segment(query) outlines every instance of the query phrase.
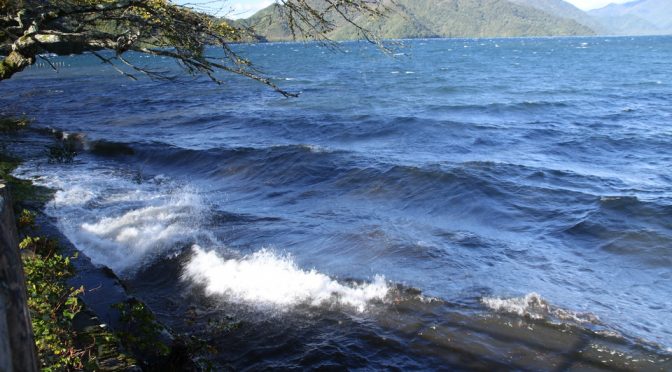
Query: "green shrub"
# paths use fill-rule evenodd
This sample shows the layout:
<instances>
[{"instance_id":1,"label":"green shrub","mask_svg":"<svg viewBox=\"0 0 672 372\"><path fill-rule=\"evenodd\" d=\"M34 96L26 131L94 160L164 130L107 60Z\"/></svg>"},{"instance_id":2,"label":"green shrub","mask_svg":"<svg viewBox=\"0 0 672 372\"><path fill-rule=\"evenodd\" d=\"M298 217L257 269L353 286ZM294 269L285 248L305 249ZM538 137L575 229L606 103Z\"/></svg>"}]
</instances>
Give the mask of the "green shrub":
<instances>
[{"instance_id":1,"label":"green shrub","mask_svg":"<svg viewBox=\"0 0 672 372\"><path fill-rule=\"evenodd\" d=\"M120 351L120 339L104 327L91 326L81 330L75 329L73 321L83 309L83 305L78 296L84 293L84 287L74 288L67 286L67 279L73 276L75 271L70 261L78 256L68 257L59 254L59 244L52 238L27 236L20 242L20 248L24 251L22 256L28 295L28 304L40 366L43 371L100 370L123 370L136 364L133 359Z\"/></svg>"},{"instance_id":2,"label":"green shrub","mask_svg":"<svg viewBox=\"0 0 672 372\"><path fill-rule=\"evenodd\" d=\"M32 251L22 255L28 295L28 306L31 317L33 330L41 368L45 371L70 370L83 368L82 353L75 345L76 333L72 327L72 321L82 308L77 296L83 293L84 287L74 288L67 286L66 281L75 273L69 258L57 253L57 245L54 240L43 237L32 237L28 236L20 244L20 249Z\"/></svg>"},{"instance_id":3,"label":"green shrub","mask_svg":"<svg viewBox=\"0 0 672 372\"><path fill-rule=\"evenodd\" d=\"M23 209L20 214L17 221L17 226L20 232L29 231L35 229L35 214L29 210Z\"/></svg>"}]
</instances>

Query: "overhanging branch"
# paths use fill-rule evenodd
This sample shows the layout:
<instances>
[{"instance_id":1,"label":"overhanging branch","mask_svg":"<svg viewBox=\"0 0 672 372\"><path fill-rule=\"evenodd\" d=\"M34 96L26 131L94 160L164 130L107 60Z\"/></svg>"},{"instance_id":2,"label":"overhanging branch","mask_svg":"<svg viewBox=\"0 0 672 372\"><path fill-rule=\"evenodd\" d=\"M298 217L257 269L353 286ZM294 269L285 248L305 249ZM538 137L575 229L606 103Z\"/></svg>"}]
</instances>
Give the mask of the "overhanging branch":
<instances>
[{"instance_id":1,"label":"overhanging branch","mask_svg":"<svg viewBox=\"0 0 672 372\"><path fill-rule=\"evenodd\" d=\"M230 47L231 40L241 40L250 30L232 26L228 21L216 19L204 13L199 13L166 0L116 0L100 1L78 0L22 0L20 6L0 7L0 50L6 57L0 61L0 80L6 79L33 63L40 53L63 55L91 52L103 62L129 78L137 79L133 71L146 75L154 79L172 79L167 73L150 69L139 65L125 58L124 53L131 51L170 58L179 62L188 74L202 74L219 84L223 83L217 72L233 73L258 81L268 86L287 97L293 97L297 95L283 90ZM377 42L370 32L353 21L356 14L381 15L384 0L277 0L278 7L287 14L292 33L296 32L329 42L329 33L335 26L334 19L343 18L358 29L368 41ZM221 46L223 57L216 58L205 55L208 44ZM105 49L114 50L115 56L108 58L97 52Z\"/></svg>"}]
</instances>

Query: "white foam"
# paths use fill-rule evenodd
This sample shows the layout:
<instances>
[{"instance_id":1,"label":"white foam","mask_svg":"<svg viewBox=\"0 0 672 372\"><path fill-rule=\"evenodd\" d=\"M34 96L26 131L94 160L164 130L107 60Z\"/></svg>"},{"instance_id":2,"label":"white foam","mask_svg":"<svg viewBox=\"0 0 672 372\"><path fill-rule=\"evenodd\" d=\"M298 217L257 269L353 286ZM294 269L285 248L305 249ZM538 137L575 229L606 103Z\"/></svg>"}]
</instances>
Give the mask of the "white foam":
<instances>
[{"instance_id":1,"label":"white foam","mask_svg":"<svg viewBox=\"0 0 672 372\"><path fill-rule=\"evenodd\" d=\"M333 150L327 147L322 146L314 144L296 144L295 146L299 147L312 153L329 153L333 152ZM279 149L286 148L287 146L291 146L293 145L283 144L279 144L277 145L273 145L270 147L277 148L281 148Z\"/></svg>"},{"instance_id":2,"label":"white foam","mask_svg":"<svg viewBox=\"0 0 672 372\"><path fill-rule=\"evenodd\" d=\"M321 145L307 144L302 144L300 146L309 151L313 153L329 153L333 151L327 147L319 146Z\"/></svg>"},{"instance_id":3,"label":"white foam","mask_svg":"<svg viewBox=\"0 0 672 372\"><path fill-rule=\"evenodd\" d=\"M66 191L58 191L54 196L54 203L60 205L66 205L70 206L83 205L92 200L95 196L93 192L84 188L80 186L75 186L70 189Z\"/></svg>"},{"instance_id":4,"label":"white foam","mask_svg":"<svg viewBox=\"0 0 672 372\"><path fill-rule=\"evenodd\" d=\"M213 251L207 251L194 245L193 256L184 269L183 278L204 286L207 295L215 296L224 296L230 301L265 307L289 308L301 304L308 304L314 306L333 303L349 306L361 312L366 310L370 302L376 300L384 300L390 289L382 276L376 276L372 283L354 284L343 284L316 270L303 270L298 267L290 256L277 254L270 250L264 249L239 259L226 259Z\"/></svg>"},{"instance_id":5,"label":"white foam","mask_svg":"<svg viewBox=\"0 0 672 372\"><path fill-rule=\"evenodd\" d=\"M526 317L533 319L560 320L581 323L600 324L600 320L596 315L589 313L581 313L552 306L550 303L537 293L532 292L522 297L507 298L491 297L485 297L480 300L485 306L495 311L508 313Z\"/></svg>"},{"instance_id":6,"label":"white foam","mask_svg":"<svg viewBox=\"0 0 672 372\"><path fill-rule=\"evenodd\" d=\"M41 172L37 166L28 164L18 170L24 176L35 179L37 184L57 189L53 200L47 205L46 212L57 219L59 228L73 244L96 264L105 265L122 275L131 273L162 256L198 242L211 245L215 240L211 233L202 229L205 209L197 190L174 183L161 176L138 185L131 179L130 175L103 168L87 168L87 163L80 167L51 165L50 171L38 178L33 178Z\"/></svg>"},{"instance_id":7,"label":"white foam","mask_svg":"<svg viewBox=\"0 0 672 372\"><path fill-rule=\"evenodd\" d=\"M506 299L497 297L488 297L482 298L481 302L490 309L497 311L515 314L521 316L528 316L534 319L539 319L544 318L544 314L549 312L548 304L536 293L530 293L523 297L510 298Z\"/></svg>"},{"instance_id":8,"label":"white foam","mask_svg":"<svg viewBox=\"0 0 672 372\"><path fill-rule=\"evenodd\" d=\"M88 168L85 162L80 167L55 165L49 168L50 172L35 181L39 184L58 189L54 199L46 208L47 213L57 218L60 229L74 245L95 263L108 266L118 274L127 275L160 258L196 244L208 247L221 247L206 226L208 209L197 190L176 183L161 176L137 185L130 174L99 166ZM209 295L225 295L232 301L243 302L261 306L287 308L300 304L316 306L325 304L342 305L364 312L371 302L385 299L389 290L384 278L378 276L371 282L361 284L340 282L315 270L302 270L288 255L280 255L266 249L238 259L226 259L215 253L195 247L192 257L184 269L184 278L203 285ZM23 176L33 178L42 173L36 165L27 163L20 170Z\"/></svg>"},{"instance_id":9,"label":"white foam","mask_svg":"<svg viewBox=\"0 0 672 372\"><path fill-rule=\"evenodd\" d=\"M70 236L77 246L82 248L95 262L104 264L119 272L135 269L161 254L180 247L191 244L197 239L198 229L198 208L200 203L194 195L188 192L182 192L174 197L167 200L161 200L155 205L134 209L116 216L103 218L79 224L79 228L70 229Z\"/></svg>"}]
</instances>

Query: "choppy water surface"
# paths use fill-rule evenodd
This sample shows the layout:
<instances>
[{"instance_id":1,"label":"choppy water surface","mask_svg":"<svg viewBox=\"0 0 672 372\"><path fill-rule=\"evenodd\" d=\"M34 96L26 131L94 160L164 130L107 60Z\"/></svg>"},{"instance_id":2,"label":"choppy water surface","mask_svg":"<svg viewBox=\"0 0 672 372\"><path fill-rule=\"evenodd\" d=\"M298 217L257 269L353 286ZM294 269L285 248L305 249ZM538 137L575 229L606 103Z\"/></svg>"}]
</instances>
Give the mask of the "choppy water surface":
<instances>
[{"instance_id":1,"label":"choppy water surface","mask_svg":"<svg viewBox=\"0 0 672 372\"><path fill-rule=\"evenodd\" d=\"M252 82L235 78L221 88L199 79L171 83L127 80L88 57L59 58L65 66L58 74L36 67L0 85L4 111L33 115L37 126L84 134L84 151L72 165L52 165L39 158L26 163L17 173L60 189L48 209L66 235L95 262L109 266L126 278L132 291L147 302L172 327L208 338L219 351L213 358L224 367L287 368L344 366L353 368L594 369L672 369L672 175L672 38L599 38L405 41L392 58L363 43L344 43L339 54L311 44L272 44L240 46L240 51L277 78L283 88L303 93L299 99L288 99ZM157 67L174 69L171 61L146 59ZM235 330L221 325L235 319Z\"/></svg>"}]
</instances>

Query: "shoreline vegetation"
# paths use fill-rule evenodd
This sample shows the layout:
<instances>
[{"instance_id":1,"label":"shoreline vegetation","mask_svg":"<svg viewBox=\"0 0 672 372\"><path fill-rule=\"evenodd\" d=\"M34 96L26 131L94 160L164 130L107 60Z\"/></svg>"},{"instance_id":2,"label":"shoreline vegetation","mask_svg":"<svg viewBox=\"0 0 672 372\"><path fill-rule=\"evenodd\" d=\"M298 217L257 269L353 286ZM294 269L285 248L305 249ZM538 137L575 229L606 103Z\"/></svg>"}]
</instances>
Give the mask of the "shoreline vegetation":
<instances>
[{"instance_id":1,"label":"shoreline vegetation","mask_svg":"<svg viewBox=\"0 0 672 372\"><path fill-rule=\"evenodd\" d=\"M45 371L77 370L132 371L209 370L214 368L204 355L208 347L205 342L189 335L176 335L158 321L152 311L141 301L126 293L122 283L110 269L95 267L62 236L43 213L43 209L56 191L35 185L31 181L13 177L12 172L23 162L7 146L6 138L0 149L0 178L9 188L15 213L21 258L26 286L28 311L30 315L39 369ZM102 285L118 288L115 300L105 315L97 313L102 311L86 304L93 290L79 283L87 281L81 276L91 275L90 269L108 279ZM30 123L26 118L0 117L0 136L9 138L21 136ZM71 162L76 154L63 155L58 151L72 151L65 141L57 139L55 145L47 147L41 156L48 157L50 162ZM85 266L92 266L85 273L78 270ZM109 320L109 313L115 314Z\"/></svg>"}]
</instances>

